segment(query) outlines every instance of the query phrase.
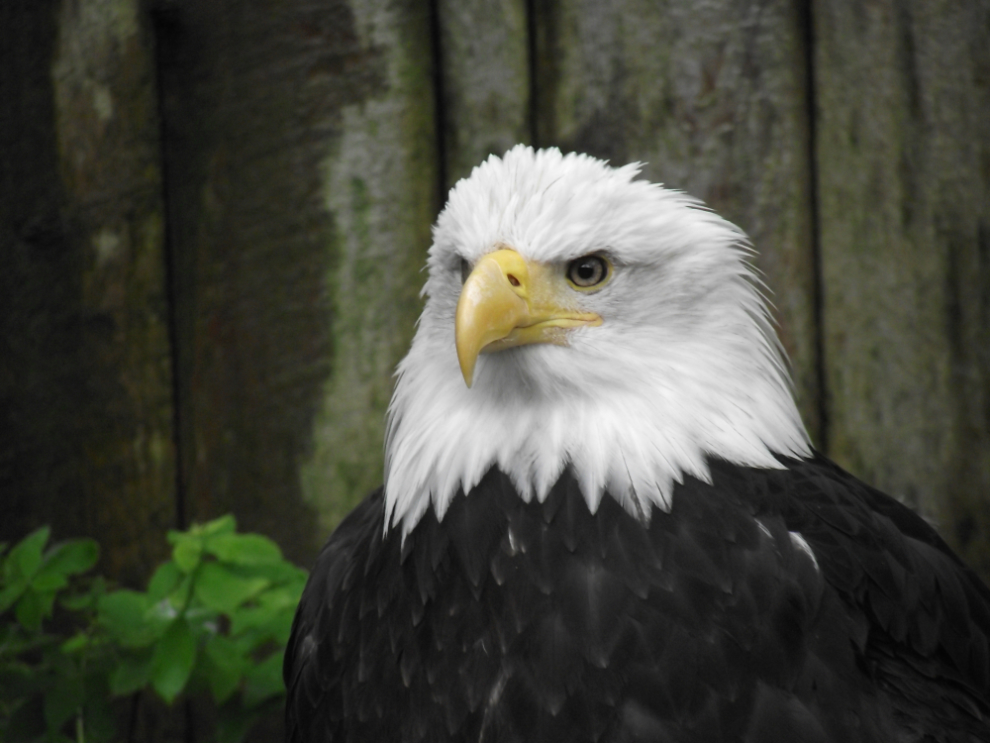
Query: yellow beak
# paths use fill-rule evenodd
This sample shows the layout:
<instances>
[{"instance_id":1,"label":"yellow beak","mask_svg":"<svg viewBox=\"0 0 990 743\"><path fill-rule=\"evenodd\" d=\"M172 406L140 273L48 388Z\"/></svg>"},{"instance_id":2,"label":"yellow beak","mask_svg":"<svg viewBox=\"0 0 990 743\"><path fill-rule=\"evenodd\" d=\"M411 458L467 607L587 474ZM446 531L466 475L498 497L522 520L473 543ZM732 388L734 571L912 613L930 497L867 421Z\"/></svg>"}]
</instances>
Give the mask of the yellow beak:
<instances>
[{"instance_id":1,"label":"yellow beak","mask_svg":"<svg viewBox=\"0 0 990 743\"><path fill-rule=\"evenodd\" d=\"M546 265L526 262L515 250L501 249L485 256L479 261L464 283L456 311L455 326L456 347L461 371L467 386L471 386L478 354L533 343L567 344L567 331L571 328L602 325L600 315L576 311L576 300L563 277Z\"/></svg>"}]
</instances>

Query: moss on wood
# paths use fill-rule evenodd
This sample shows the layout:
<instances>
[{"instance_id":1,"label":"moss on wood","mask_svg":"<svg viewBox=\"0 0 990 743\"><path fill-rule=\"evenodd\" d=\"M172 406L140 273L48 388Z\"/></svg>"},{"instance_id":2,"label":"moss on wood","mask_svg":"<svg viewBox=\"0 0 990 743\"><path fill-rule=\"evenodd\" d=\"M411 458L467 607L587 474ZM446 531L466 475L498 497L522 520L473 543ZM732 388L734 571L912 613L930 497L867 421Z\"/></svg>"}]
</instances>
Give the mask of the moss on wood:
<instances>
[{"instance_id":1,"label":"moss on wood","mask_svg":"<svg viewBox=\"0 0 990 743\"><path fill-rule=\"evenodd\" d=\"M442 127L446 173L445 188L450 188L490 154L500 155L517 143L531 143L529 26L525 0L500 0L496 2L471 0L439 0L438 7L439 45L442 87L442 110L438 118Z\"/></svg>"},{"instance_id":2,"label":"moss on wood","mask_svg":"<svg viewBox=\"0 0 990 743\"><path fill-rule=\"evenodd\" d=\"M407 350L421 306L418 296L424 277L421 272L430 240L430 226L437 212L437 154L435 150L433 77L428 9L420 3L385 0L354 5L358 49L376 49L383 59L383 85L359 102L347 105L341 110L342 129L324 159L324 198L334 226L332 267L324 276L333 309L333 364L314 425L312 454L302 464L301 475L306 501L314 505L326 530L332 528L363 496L382 483L385 412L391 396L395 366Z\"/></svg>"},{"instance_id":3,"label":"moss on wood","mask_svg":"<svg viewBox=\"0 0 990 743\"><path fill-rule=\"evenodd\" d=\"M826 365L830 426L829 451L844 467L934 518L942 533L990 579L990 314L990 210L990 75L990 54L985 43L990 16L986 3L892 2L870 3L817 3L815 12L820 180Z\"/></svg>"}]
</instances>

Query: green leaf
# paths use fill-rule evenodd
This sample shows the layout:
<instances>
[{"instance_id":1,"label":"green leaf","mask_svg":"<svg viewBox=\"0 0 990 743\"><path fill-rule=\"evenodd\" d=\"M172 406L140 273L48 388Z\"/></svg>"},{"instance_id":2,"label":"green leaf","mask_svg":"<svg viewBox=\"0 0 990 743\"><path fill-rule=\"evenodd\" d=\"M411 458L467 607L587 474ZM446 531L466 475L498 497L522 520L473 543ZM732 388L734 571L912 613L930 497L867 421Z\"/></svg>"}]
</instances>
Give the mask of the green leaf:
<instances>
[{"instance_id":1,"label":"green leaf","mask_svg":"<svg viewBox=\"0 0 990 743\"><path fill-rule=\"evenodd\" d=\"M188 574L183 576L178 586L168 595L166 603L172 606L181 608L188 607L191 600L194 582L194 577L199 573Z\"/></svg>"},{"instance_id":2,"label":"green leaf","mask_svg":"<svg viewBox=\"0 0 990 743\"><path fill-rule=\"evenodd\" d=\"M244 699L245 707L253 707L270 698L285 693L284 683L282 677L282 670L283 652L276 652L249 670L246 676L246 683Z\"/></svg>"},{"instance_id":3,"label":"green leaf","mask_svg":"<svg viewBox=\"0 0 990 743\"><path fill-rule=\"evenodd\" d=\"M173 559L178 568L187 574L192 572L200 563L203 549L202 540L198 539L183 539L175 544L173 551Z\"/></svg>"},{"instance_id":4,"label":"green leaf","mask_svg":"<svg viewBox=\"0 0 990 743\"><path fill-rule=\"evenodd\" d=\"M4 560L3 571L4 583L11 583L19 578L30 579L40 567L42 560L42 551L50 536L50 529L47 525L33 532L14 547Z\"/></svg>"},{"instance_id":5,"label":"green leaf","mask_svg":"<svg viewBox=\"0 0 990 743\"><path fill-rule=\"evenodd\" d=\"M92 568L96 563L99 557L99 547L96 541L91 539L74 539L55 545L44 557L44 564L42 572L58 574L65 576L82 573Z\"/></svg>"},{"instance_id":6,"label":"green leaf","mask_svg":"<svg viewBox=\"0 0 990 743\"><path fill-rule=\"evenodd\" d=\"M204 524L195 524L186 532L172 530L168 532L167 538L170 544L176 545L184 541L200 541L205 537L210 537L218 534L233 533L236 529L236 521L233 515L227 514Z\"/></svg>"},{"instance_id":7,"label":"green leaf","mask_svg":"<svg viewBox=\"0 0 990 743\"><path fill-rule=\"evenodd\" d=\"M211 536L221 534L233 533L236 529L236 518L231 514L227 514L216 519L194 527L198 531L205 536Z\"/></svg>"},{"instance_id":8,"label":"green leaf","mask_svg":"<svg viewBox=\"0 0 990 743\"><path fill-rule=\"evenodd\" d=\"M246 658L238 646L225 637L218 635L213 635L208 641L205 647L204 657L206 661L204 669L213 695L218 704L224 703L236 690L241 678L246 670L250 665L250 659Z\"/></svg>"},{"instance_id":9,"label":"green leaf","mask_svg":"<svg viewBox=\"0 0 990 743\"><path fill-rule=\"evenodd\" d=\"M24 578L19 578L3 588L0 592L0 612L5 611L17 601L27 588L28 583Z\"/></svg>"},{"instance_id":10,"label":"green leaf","mask_svg":"<svg viewBox=\"0 0 990 743\"><path fill-rule=\"evenodd\" d=\"M240 605L258 594L270 584L266 578L246 578L237 575L215 561L203 564L194 586L194 594L203 604L220 612L229 614Z\"/></svg>"},{"instance_id":11,"label":"green leaf","mask_svg":"<svg viewBox=\"0 0 990 743\"><path fill-rule=\"evenodd\" d=\"M151 651L137 654L125 656L112 672L109 681L111 693L115 696L124 696L137 691L144 687L151 679L153 657Z\"/></svg>"},{"instance_id":12,"label":"green leaf","mask_svg":"<svg viewBox=\"0 0 990 743\"><path fill-rule=\"evenodd\" d=\"M235 534L231 533L217 535L208 540L206 549L220 560L238 565L250 566L277 563L282 560L282 553L278 546L271 540L259 534Z\"/></svg>"},{"instance_id":13,"label":"green leaf","mask_svg":"<svg viewBox=\"0 0 990 743\"><path fill-rule=\"evenodd\" d=\"M63 642L60 647L61 651L68 655L72 655L89 647L93 644L93 640L90 635L85 632L79 632Z\"/></svg>"},{"instance_id":14,"label":"green leaf","mask_svg":"<svg viewBox=\"0 0 990 743\"><path fill-rule=\"evenodd\" d=\"M293 587L297 585L300 596L308 576L307 572L287 561L282 560L276 563L255 565L251 568L255 574L265 577L277 584L283 584L287 587Z\"/></svg>"},{"instance_id":15,"label":"green leaf","mask_svg":"<svg viewBox=\"0 0 990 743\"><path fill-rule=\"evenodd\" d=\"M59 599L61 605L68 609L75 611L95 610L98 602L101 597L106 594L106 580L101 576L96 576L91 583L87 591L79 592L75 592L60 596Z\"/></svg>"},{"instance_id":16,"label":"green leaf","mask_svg":"<svg viewBox=\"0 0 990 743\"><path fill-rule=\"evenodd\" d=\"M44 567L32 578L30 586L37 591L42 592L48 591L55 592L67 586L69 581L66 576L62 574L53 572L47 572Z\"/></svg>"},{"instance_id":17,"label":"green leaf","mask_svg":"<svg viewBox=\"0 0 990 743\"><path fill-rule=\"evenodd\" d=\"M50 616L55 596L55 592L39 592L29 588L21 597L15 607L15 615L22 626L31 631L37 631L40 627L42 619L46 616Z\"/></svg>"},{"instance_id":18,"label":"green leaf","mask_svg":"<svg viewBox=\"0 0 990 743\"><path fill-rule=\"evenodd\" d=\"M155 648L152 660L152 669L151 682L156 691L170 705L186 685L194 666L197 652L197 641L187 621L182 617L178 617L170 625Z\"/></svg>"},{"instance_id":19,"label":"green leaf","mask_svg":"<svg viewBox=\"0 0 990 743\"><path fill-rule=\"evenodd\" d=\"M249 629L257 629L266 630L276 621L280 613L278 609L267 605L241 607L231 614L230 635L237 635Z\"/></svg>"},{"instance_id":20,"label":"green leaf","mask_svg":"<svg viewBox=\"0 0 990 743\"><path fill-rule=\"evenodd\" d=\"M230 635L237 635L252 629L261 631L265 636L282 644L287 643L299 598L298 595L287 594L281 591L269 590L258 597L257 606L248 606L239 608L231 616Z\"/></svg>"},{"instance_id":21,"label":"green leaf","mask_svg":"<svg viewBox=\"0 0 990 743\"><path fill-rule=\"evenodd\" d=\"M175 563L171 561L167 561L158 567L150 580L147 593L150 599L157 602L169 595L176 587L183 576L182 572Z\"/></svg>"},{"instance_id":22,"label":"green leaf","mask_svg":"<svg viewBox=\"0 0 990 743\"><path fill-rule=\"evenodd\" d=\"M97 597L88 592L84 593L77 593L60 596L59 599L60 604L67 609L74 611L82 611L94 608Z\"/></svg>"},{"instance_id":23,"label":"green leaf","mask_svg":"<svg viewBox=\"0 0 990 743\"><path fill-rule=\"evenodd\" d=\"M111 637L125 647L139 648L149 645L162 635L171 617L161 617L160 612L156 614L154 606L145 594L128 590L118 590L100 597L97 602L98 614L98 622L107 630Z\"/></svg>"}]
</instances>

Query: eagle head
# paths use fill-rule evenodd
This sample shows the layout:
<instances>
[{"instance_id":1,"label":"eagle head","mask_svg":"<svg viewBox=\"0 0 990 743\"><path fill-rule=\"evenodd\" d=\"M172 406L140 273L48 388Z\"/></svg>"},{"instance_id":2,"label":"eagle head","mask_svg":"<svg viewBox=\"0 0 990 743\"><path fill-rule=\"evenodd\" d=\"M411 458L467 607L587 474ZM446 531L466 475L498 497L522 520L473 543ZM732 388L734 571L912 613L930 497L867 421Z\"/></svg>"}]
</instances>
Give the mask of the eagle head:
<instances>
[{"instance_id":1,"label":"eagle head","mask_svg":"<svg viewBox=\"0 0 990 743\"><path fill-rule=\"evenodd\" d=\"M708 481L707 457L718 457L742 465L779 468L778 455L808 457L811 447L793 400L788 370L750 259L753 253L743 232L687 195L637 178L639 163L616 168L589 156L517 146L500 158L492 156L455 185L434 229L424 293L427 299L410 352L401 363L389 412L385 472L386 524L410 531L431 504L441 520L454 495L469 492L493 465L508 475L522 498L542 500L567 466L572 470L592 512L606 494L646 521L653 507L669 509L673 487L686 473Z\"/></svg>"}]
</instances>

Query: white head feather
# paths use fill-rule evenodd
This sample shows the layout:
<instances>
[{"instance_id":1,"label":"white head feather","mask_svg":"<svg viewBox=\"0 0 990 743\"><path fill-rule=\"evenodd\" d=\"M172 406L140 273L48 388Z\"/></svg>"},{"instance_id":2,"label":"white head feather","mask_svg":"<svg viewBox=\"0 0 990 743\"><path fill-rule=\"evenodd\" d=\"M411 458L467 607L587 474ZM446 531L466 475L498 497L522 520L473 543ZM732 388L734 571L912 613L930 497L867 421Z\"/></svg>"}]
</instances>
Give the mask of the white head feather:
<instances>
[{"instance_id":1,"label":"white head feather","mask_svg":"<svg viewBox=\"0 0 990 743\"><path fill-rule=\"evenodd\" d=\"M509 476L523 499L543 499L566 467L571 467L593 512L606 492L637 517L648 518L651 504L669 510L674 486L686 473L708 481L707 455L752 467L781 468L774 454L809 457L810 445L795 405L785 362L749 259L751 252L743 232L686 195L637 179L639 164L615 168L588 156L517 146L500 159L493 155L454 187L435 227L424 294L428 297L410 352L399 366L396 390L389 409L385 476L386 526L401 523L407 534L432 504L440 519L459 490L469 492L494 464ZM600 314L603 325L570 331L569 346L536 344L479 356L472 389L464 384L455 350L454 317L462 283L461 265L507 245L530 261L565 262L600 250L608 253L614 265L614 277L602 291L582 297L582 310Z\"/></svg>"}]
</instances>

